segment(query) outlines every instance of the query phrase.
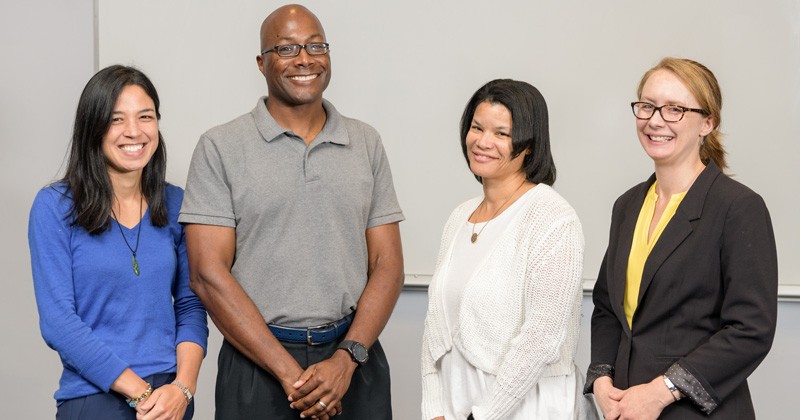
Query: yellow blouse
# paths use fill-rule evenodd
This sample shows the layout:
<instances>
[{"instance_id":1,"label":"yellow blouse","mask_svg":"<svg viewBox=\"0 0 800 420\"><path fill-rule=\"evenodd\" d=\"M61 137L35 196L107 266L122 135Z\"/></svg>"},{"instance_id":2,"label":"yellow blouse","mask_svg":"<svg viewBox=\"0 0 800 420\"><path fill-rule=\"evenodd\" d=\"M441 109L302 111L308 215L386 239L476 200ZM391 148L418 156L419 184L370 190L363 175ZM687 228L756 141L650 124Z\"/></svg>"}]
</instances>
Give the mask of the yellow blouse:
<instances>
[{"instance_id":1,"label":"yellow blouse","mask_svg":"<svg viewBox=\"0 0 800 420\"><path fill-rule=\"evenodd\" d=\"M628 324L632 329L632 319L638 304L638 297L644 266L649 254L666 226L674 215L686 192L682 192L671 196L670 200L661 216L651 237L648 242L648 231L652 221L658 196L656 192L656 181L649 189L639 214L635 228L627 266L626 283L624 302L624 310Z\"/></svg>"}]
</instances>

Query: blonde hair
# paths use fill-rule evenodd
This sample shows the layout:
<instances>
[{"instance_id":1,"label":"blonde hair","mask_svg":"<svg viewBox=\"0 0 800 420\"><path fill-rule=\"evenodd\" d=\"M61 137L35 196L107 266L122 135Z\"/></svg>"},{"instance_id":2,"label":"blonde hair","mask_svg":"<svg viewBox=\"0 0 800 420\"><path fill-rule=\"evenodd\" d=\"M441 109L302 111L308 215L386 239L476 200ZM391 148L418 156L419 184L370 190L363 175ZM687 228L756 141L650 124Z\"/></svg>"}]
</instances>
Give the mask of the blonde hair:
<instances>
[{"instance_id":1,"label":"blonde hair","mask_svg":"<svg viewBox=\"0 0 800 420\"><path fill-rule=\"evenodd\" d=\"M723 171L727 166L725 157L726 153L722 141L722 133L718 130L721 123L722 96L718 82L714 75L707 67L693 60L681 58L667 57L662 59L659 63L644 74L637 89L637 97L641 97L642 90L646 82L652 74L659 70L667 70L680 79L697 100L701 108L707 111L714 124L714 128L703 140L700 147L700 157L703 163L707 164L711 159Z\"/></svg>"}]
</instances>

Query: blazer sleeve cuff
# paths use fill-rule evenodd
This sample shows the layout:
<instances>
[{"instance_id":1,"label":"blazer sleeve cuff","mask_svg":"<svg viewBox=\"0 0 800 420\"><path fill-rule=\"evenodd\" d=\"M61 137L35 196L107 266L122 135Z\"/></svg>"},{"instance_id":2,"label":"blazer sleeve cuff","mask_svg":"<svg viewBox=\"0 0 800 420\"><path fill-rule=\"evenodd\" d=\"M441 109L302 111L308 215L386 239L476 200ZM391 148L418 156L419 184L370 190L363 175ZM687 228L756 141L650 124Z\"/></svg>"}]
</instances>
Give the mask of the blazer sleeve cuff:
<instances>
[{"instance_id":1,"label":"blazer sleeve cuff","mask_svg":"<svg viewBox=\"0 0 800 420\"><path fill-rule=\"evenodd\" d=\"M586 394L593 393L593 385L595 380L603 376L608 376L614 379L614 366L609 364L593 364L589 366L587 371L586 380L583 390L584 395Z\"/></svg>"},{"instance_id":2,"label":"blazer sleeve cuff","mask_svg":"<svg viewBox=\"0 0 800 420\"><path fill-rule=\"evenodd\" d=\"M687 370L681 366L676 362L668 369L665 375L683 395L699 407L702 412L708 415L718 406L718 404L697 378Z\"/></svg>"}]
</instances>

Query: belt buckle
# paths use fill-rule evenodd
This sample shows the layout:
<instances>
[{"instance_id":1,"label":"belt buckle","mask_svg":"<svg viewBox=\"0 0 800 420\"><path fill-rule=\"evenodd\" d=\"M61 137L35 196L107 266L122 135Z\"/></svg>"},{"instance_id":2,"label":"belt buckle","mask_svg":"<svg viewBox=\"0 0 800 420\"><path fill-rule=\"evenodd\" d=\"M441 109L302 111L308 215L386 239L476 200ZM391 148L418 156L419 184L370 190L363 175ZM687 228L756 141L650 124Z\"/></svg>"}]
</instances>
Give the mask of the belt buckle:
<instances>
[{"instance_id":1,"label":"belt buckle","mask_svg":"<svg viewBox=\"0 0 800 420\"><path fill-rule=\"evenodd\" d=\"M326 342L317 342L313 341L312 335L312 331L328 329L333 327L335 329L337 320L330 323L316 326L307 328L306 331L307 345L311 346L315 346L320 344L324 344Z\"/></svg>"},{"instance_id":2,"label":"belt buckle","mask_svg":"<svg viewBox=\"0 0 800 420\"><path fill-rule=\"evenodd\" d=\"M319 343L314 341L312 337L312 331L321 329L326 327L328 325L322 325L320 326L310 327L306 329L306 331L307 345L311 346L315 346L323 343L319 342Z\"/></svg>"}]
</instances>

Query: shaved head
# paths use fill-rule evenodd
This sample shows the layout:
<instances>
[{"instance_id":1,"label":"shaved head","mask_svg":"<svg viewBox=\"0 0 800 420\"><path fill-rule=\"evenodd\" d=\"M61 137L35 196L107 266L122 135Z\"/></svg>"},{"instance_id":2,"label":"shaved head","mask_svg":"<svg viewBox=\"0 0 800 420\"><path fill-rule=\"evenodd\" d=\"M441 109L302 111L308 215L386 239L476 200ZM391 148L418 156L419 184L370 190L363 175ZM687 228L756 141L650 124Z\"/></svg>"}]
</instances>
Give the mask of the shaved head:
<instances>
[{"instance_id":1,"label":"shaved head","mask_svg":"<svg viewBox=\"0 0 800 420\"><path fill-rule=\"evenodd\" d=\"M325 35L324 30L320 21L312 12L302 5L294 4L289 4L280 7L267 16L263 22L260 29L261 51L273 46L286 35L280 33L282 28L286 27L288 23L300 21L313 21L314 26L318 28L319 35L324 39Z\"/></svg>"},{"instance_id":2,"label":"shaved head","mask_svg":"<svg viewBox=\"0 0 800 420\"><path fill-rule=\"evenodd\" d=\"M301 5L289 4L281 7L272 12L263 22L261 28L261 49L256 59L259 69L266 79L269 96L267 104L269 110L277 112L277 107L282 106L290 107L316 104L322 111L322 95L330 80L330 57L328 53L310 55L303 47L296 56L280 56L272 49L276 46L294 45L305 46L311 44L327 43L324 31L319 20L311 11Z\"/></svg>"}]
</instances>

